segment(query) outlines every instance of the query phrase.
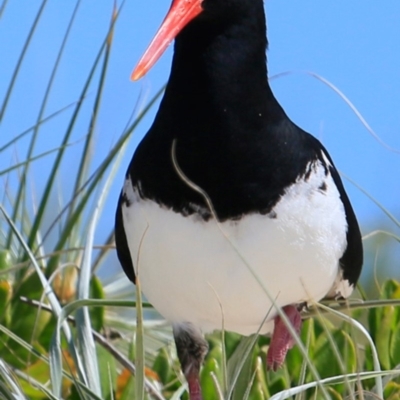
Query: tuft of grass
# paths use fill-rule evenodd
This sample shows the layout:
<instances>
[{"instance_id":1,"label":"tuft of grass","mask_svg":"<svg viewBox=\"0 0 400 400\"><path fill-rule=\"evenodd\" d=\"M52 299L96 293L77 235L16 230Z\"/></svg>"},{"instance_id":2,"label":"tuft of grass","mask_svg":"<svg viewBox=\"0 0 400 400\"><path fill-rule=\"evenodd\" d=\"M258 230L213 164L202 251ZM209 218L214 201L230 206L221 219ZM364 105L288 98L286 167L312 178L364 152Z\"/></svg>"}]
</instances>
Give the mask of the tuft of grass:
<instances>
[{"instance_id":1,"label":"tuft of grass","mask_svg":"<svg viewBox=\"0 0 400 400\"><path fill-rule=\"evenodd\" d=\"M143 118L163 91L162 88L123 130L119 138L98 166L94 166L91 149L95 138L96 122L103 112L102 98L107 77L113 39L113 31L122 6L112 11L110 27L99 48L77 101L54 112L47 113L59 66L82 1L76 1L45 91L36 120L30 128L12 138L7 138L0 150L3 154L27 140L27 154L23 161L14 163L0 172L7 186L0 207L0 346L2 356L0 389L5 398L53 399L70 398L97 399L114 398L116 393L126 391L123 378L126 374L142 376L142 386L156 398L162 399L159 389L146 378L142 368L137 369L127 356L124 347L128 342L125 335L111 326L116 321L107 316L123 304L133 308L137 303L105 298L107 294L103 284L94 272L113 250L113 227L103 245L95 245L96 228L117 169L127 144ZM43 1L27 37L5 95L1 108L1 118L10 110L10 98L21 70L27 51L42 20L47 1ZM48 151L36 153L36 145L45 123L58 118L68 111L70 116L59 123L59 131L64 132L57 147ZM60 190L57 180L72 147L80 147L80 158L76 159L78 169L75 176L69 176L75 181L72 193L68 199ZM31 202L32 168L35 162L42 159L49 161L41 179L43 190L39 194L38 206L32 214ZM82 141L70 142L78 127L77 122L83 112L90 112L89 125ZM145 324L138 338L153 336L165 344L165 334L155 333ZM126 333L133 330L120 316L117 321ZM117 335L115 344L107 335ZM60 200L59 206L53 204L56 196ZM95 78L99 73L101 78L95 83ZM141 364L145 366L145 358L143 354ZM49 221L49 210L53 212ZM143 303L144 311L149 308ZM70 310L75 314L71 319Z\"/></svg>"}]
</instances>

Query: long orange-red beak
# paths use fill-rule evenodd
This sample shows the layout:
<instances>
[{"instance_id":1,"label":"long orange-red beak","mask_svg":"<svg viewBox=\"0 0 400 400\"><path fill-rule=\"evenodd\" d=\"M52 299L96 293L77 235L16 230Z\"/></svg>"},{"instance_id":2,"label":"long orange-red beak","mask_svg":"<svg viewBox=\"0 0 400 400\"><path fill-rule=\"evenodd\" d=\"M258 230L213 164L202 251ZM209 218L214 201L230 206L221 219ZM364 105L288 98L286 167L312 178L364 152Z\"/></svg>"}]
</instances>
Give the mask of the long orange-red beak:
<instances>
[{"instance_id":1,"label":"long orange-red beak","mask_svg":"<svg viewBox=\"0 0 400 400\"><path fill-rule=\"evenodd\" d=\"M138 80L146 74L163 53L171 42L186 25L199 14L203 11L201 6L202 0L173 0L171 7L168 13L151 43L137 65L131 75L131 80Z\"/></svg>"}]
</instances>

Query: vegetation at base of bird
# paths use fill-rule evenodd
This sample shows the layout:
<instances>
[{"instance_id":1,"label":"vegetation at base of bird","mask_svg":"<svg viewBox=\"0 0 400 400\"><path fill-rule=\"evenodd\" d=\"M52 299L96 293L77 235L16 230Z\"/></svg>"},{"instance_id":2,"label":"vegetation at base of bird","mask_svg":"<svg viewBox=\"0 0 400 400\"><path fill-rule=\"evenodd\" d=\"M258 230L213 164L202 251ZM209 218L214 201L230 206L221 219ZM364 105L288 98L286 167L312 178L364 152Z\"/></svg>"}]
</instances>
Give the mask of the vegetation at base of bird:
<instances>
[{"instance_id":1,"label":"vegetation at base of bird","mask_svg":"<svg viewBox=\"0 0 400 400\"><path fill-rule=\"evenodd\" d=\"M104 111L101 106L113 42L113 28L120 10L113 10L110 26L76 102L48 114L48 100L55 81L51 77L37 117L30 129L8 138L0 147L0 157L5 157L12 148L29 151L0 172L5 183L0 209L0 397L6 399L108 399L187 399L186 388L180 370L170 328L147 302L141 303L142 313L136 313L137 305L132 286L121 273L101 280L97 271L107 264L115 263L112 226L99 244L96 231L107 196L114 202L116 198L109 188L124 150L136 128L163 90L158 92L125 128L100 165L94 165L91 150L96 140L96 122ZM207 336L210 349L201 371L201 384L205 399L255 400L272 398L313 399L321 398L346 399L373 398L400 399L399 363L400 359L400 282L392 279L378 285L372 297L360 289L347 304L328 304L333 310L343 312L343 318L315 305L305 314L306 319L300 337L306 351L306 355L296 346L289 353L284 367L276 372L266 372L266 356L269 339L262 336L245 338L230 332L217 332ZM47 151L37 151L34 145L48 121L57 122L59 145ZM9 100L19 75L18 64L1 104L1 120L17 106ZM60 189L59 180L65 170L65 161L73 150L77 170L68 170L68 179L74 189L67 191ZM76 139L77 121L82 115L86 116L87 130L81 141ZM42 22L43 0L26 42L27 49L38 24ZM35 162L46 160L46 171L37 176L33 173ZM364 332L354 323L345 320L346 315L365 326ZM400 238L385 229L385 237ZM57 61L51 75L57 77ZM21 54L20 63L24 61L24 49ZM137 376L144 391L139 390ZM64 53L61 46L59 57ZM138 350L143 345L144 352Z\"/></svg>"}]
</instances>

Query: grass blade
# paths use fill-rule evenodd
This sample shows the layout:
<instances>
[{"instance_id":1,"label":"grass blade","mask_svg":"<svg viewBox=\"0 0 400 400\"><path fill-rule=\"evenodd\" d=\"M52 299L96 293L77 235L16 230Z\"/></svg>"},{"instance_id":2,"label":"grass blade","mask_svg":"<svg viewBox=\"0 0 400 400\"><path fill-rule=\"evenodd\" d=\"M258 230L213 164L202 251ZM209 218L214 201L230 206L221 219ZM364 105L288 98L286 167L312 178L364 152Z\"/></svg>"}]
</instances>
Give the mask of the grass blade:
<instances>
[{"instance_id":1,"label":"grass blade","mask_svg":"<svg viewBox=\"0 0 400 400\"><path fill-rule=\"evenodd\" d=\"M136 301L137 305L136 309L137 317L136 321L137 321L135 349L136 377L135 383L136 397L137 400L144 400L144 382L145 378L144 373L144 368L145 364L144 359L144 345L143 338L144 334L143 327L143 312L141 302L142 304L140 281L137 275L136 280Z\"/></svg>"},{"instance_id":2,"label":"grass blade","mask_svg":"<svg viewBox=\"0 0 400 400\"><path fill-rule=\"evenodd\" d=\"M3 118L13 89L18 75L24 59L29 46L34 34L47 2L47 0L43 0L36 15L35 19L33 23L18 60L11 79L4 99L0 111L0 125ZM3 12L6 3L3 3L1 10L1 14Z\"/></svg>"},{"instance_id":3,"label":"grass blade","mask_svg":"<svg viewBox=\"0 0 400 400\"><path fill-rule=\"evenodd\" d=\"M382 210L382 211L396 226L400 228L400 221L385 207L379 202L369 193L353 180L349 177L341 172L340 175L344 177L347 180L365 195Z\"/></svg>"},{"instance_id":4,"label":"grass blade","mask_svg":"<svg viewBox=\"0 0 400 400\"><path fill-rule=\"evenodd\" d=\"M373 359L374 371L380 373L381 369L377 352L376 348L372 339L370 335L363 325L354 319L344 314L325 306L319 303L318 306L330 312L344 320L357 328L361 331L368 341L371 347L372 355ZM376 376L376 390L379 397L383 399L383 386L381 376Z\"/></svg>"},{"instance_id":5,"label":"grass blade","mask_svg":"<svg viewBox=\"0 0 400 400\"><path fill-rule=\"evenodd\" d=\"M89 291L91 275L92 257L92 253L94 237L96 226L114 177L121 159L123 153L121 151L101 192L92 217L89 227L84 255L80 271L78 285L78 299L85 299L89 298ZM76 318L77 322L77 331L79 340L80 350L84 367L87 372L89 386L96 394L101 395L101 387L99 379L99 367L97 363L97 359L95 345L93 338L89 313L86 307L78 310Z\"/></svg>"},{"instance_id":6,"label":"grass blade","mask_svg":"<svg viewBox=\"0 0 400 400\"><path fill-rule=\"evenodd\" d=\"M268 78L270 81L285 76L297 73L308 75L318 80L323 83L335 92L347 104L370 134L384 147L388 150L395 153L400 153L400 150L392 147L383 141L375 131L371 127L363 116L356 107L347 97L342 91L327 79L313 72L309 71L286 71L274 75Z\"/></svg>"},{"instance_id":7,"label":"grass blade","mask_svg":"<svg viewBox=\"0 0 400 400\"><path fill-rule=\"evenodd\" d=\"M16 143L25 136L32 131L34 131L38 125L41 125L49 121L55 117L62 113L77 103L75 102L72 103L58 110L39 121L34 125L27 129L21 133L15 136L8 142L0 148L0 153L4 151L11 146Z\"/></svg>"},{"instance_id":8,"label":"grass blade","mask_svg":"<svg viewBox=\"0 0 400 400\"><path fill-rule=\"evenodd\" d=\"M13 232L16 236L22 247L28 256L34 267L44 289L44 292L50 303L54 314L58 317L62 311L60 305L53 291L35 258L33 254L29 248L15 225L1 204L0 205L0 210L5 217ZM60 347L57 347L53 354L54 359L58 364L50 363L52 375L53 391L54 395L60 395L61 381L61 367L54 368L57 364L57 366L61 365L61 354ZM82 378L85 378L85 374L81 367L81 365L79 357L75 350L71 332L67 324L65 322L62 326L72 355L75 360L78 370Z\"/></svg>"},{"instance_id":9,"label":"grass blade","mask_svg":"<svg viewBox=\"0 0 400 400\"><path fill-rule=\"evenodd\" d=\"M1 358L0 360L0 393L2 397L6 400L26 400L26 399L19 386L15 380L11 371L9 367L5 363Z\"/></svg>"},{"instance_id":10,"label":"grass blade","mask_svg":"<svg viewBox=\"0 0 400 400\"><path fill-rule=\"evenodd\" d=\"M87 174L89 163L91 158L90 154L96 123L98 117L107 71L112 42L114 24L115 24L117 16L117 11L114 8L111 23L106 41L105 51L99 83L96 91L96 95L90 121L89 124L88 133L79 166L74 188L72 193L77 193L82 185L84 178ZM71 202L70 212L71 214L74 207L74 202Z\"/></svg>"},{"instance_id":11,"label":"grass blade","mask_svg":"<svg viewBox=\"0 0 400 400\"><path fill-rule=\"evenodd\" d=\"M38 231L44 216L44 213L48 203L51 191L62 160L65 153L64 146L68 143L79 114L81 110L81 106L84 99L85 99L99 62L100 62L107 40L106 38L100 48L89 73L74 111L68 126L61 145L61 149L57 156L52 168L40 201L35 220L31 229L29 238L28 239L28 244L30 248L32 248ZM51 274L55 270L50 269L47 274ZM70 230L67 235L70 235Z\"/></svg>"},{"instance_id":12,"label":"grass blade","mask_svg":"<svg viewBox=\"0 0 400 400\"><path fill-rule=\"evenodd\" d=\"M156 93L152 99L146 106L134 122L121 137L111 150L98 168L87 181L79 191L79 193L88 186L84 195L77 206L74 212L68 220L63 230L63 232L55 248L55 252L61 251L67 241L70 234L80 215L83 211L92 193L97 189L98 183L102 178L107 169L121 151L133 132L146 114L164 91L164 86ZM47 268L47 274L53 273L59 260L59 256L57 253L49 262ZM54 227L54 221L43 238L44 241ZM67 205L62 211L57 219L68 209L69 205Z\"/></svg>"},{"instance_id":13,"label":"grass blade","mask_svg":"<svg viewBox=\"0 0 400 400\"><path fill-rule=\"evenodd\" d=\"M283 400L305 391L311 388L314 388L321 385L326 385L342 383L344 380L344 375L339 375L341 376L336 376L327 378L312 382L306 384L282 391L272 396L269 400ZM385 376L391 375L396 376L400 375L400 370L388 370L381 372L363 372L347 374L345 378L350 382L356 382L368 379L378 378L380 379ZM384 399L383 397L379 397L379 399Z\"/></svg>"},{"instance_id":14,"label":"grass blade","mask_svg":"<svg viewBox=\"0 0 400 400\"><path fill-rule=\"evenodd\" d=\"M29 165L33 162L38 160L51 154L60 151L60 148L55 148L39 154L28 159L22 162L15 164L12 166L1 171L0 172L0 176L4 175L13 171L14 170L18 169L21 167L25 167ZM64 147L66 148L74 145L78 142L73 142L75 143L67 143Z\"/></svg>"}]
</instances>

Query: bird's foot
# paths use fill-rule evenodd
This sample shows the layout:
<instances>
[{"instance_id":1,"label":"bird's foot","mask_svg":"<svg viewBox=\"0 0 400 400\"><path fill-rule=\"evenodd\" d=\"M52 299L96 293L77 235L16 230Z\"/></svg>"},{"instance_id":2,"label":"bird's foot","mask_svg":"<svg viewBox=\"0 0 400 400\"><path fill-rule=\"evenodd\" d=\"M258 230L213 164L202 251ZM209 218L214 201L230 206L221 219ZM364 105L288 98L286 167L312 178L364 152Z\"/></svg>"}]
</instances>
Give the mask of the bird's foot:
<instances>
[{"instance_id":1,"label":"bird's foot","mask_svg":"<svg viewBox=\"0 0 400 400\"><path fill-rule=\"evenodd\" d=\"M275 325L267 355L267 368L275 371L282 366L288 351L296 343L282 318L278 315L274 320ZM299 334L302 322L300 313L296 305L289 305L282 308L282 310L286 315L296 333Z\"/></svg>"},{"instance_id":2,"label":"bird's foot","mask_svg":"<svg viewBox=\"0 0 400 400\"><path fill-rule=\"evenodd\" d=\"M208 350L208 346L199 329L198 329L190 323L173 324L173 332L179 360L181 364L182 370L188 383L189 395L190 400L202 400L200 381L199 375L200 371L200 367Z\"/></svg>"}]
</instances>

